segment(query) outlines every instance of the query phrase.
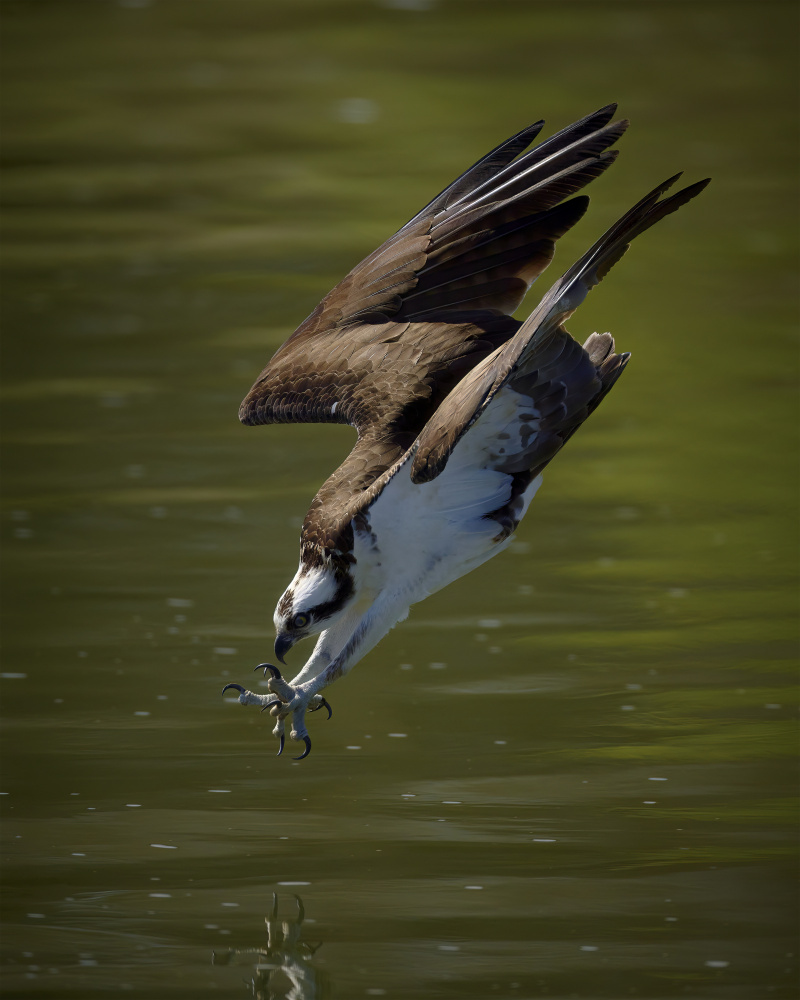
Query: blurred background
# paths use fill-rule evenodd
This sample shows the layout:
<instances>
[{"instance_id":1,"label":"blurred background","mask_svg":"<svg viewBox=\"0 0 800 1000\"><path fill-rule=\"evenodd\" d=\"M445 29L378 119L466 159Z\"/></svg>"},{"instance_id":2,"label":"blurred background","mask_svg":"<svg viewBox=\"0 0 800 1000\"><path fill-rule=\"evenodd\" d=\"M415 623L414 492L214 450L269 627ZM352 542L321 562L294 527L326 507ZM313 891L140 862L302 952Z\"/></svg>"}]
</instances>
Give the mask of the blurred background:
<instances>
[{"instance_id":1,"label":"blurred background","mask_svg":"<svg viewBox=\"0 0 800 1000\"><path fill-rule=\"evenodd\" d=\"M3 979L6 997L362 997L796 997L794 868L796 706L796 332L797 12L793 2L437 0L6 0L2 4L3 635ZM699 199L643 237L569 324L577 338L609 328L634 359L614 392L554 463L512 550L422 604L330 694L333 719L310 718L314 752L302 765L277 759L267 719L219 696L227 680L253 685L252 665L271 657L273 605L296 569L299 522L316 489L352 446L352 431L339 426L240 427L236 408L269 356L341 276L488 149L541 116L549 134L614 99L632 123L616 166L588 189L592 204L519 314L632 202L675 171L714 182Z\"/></svg>"}]
</instances>

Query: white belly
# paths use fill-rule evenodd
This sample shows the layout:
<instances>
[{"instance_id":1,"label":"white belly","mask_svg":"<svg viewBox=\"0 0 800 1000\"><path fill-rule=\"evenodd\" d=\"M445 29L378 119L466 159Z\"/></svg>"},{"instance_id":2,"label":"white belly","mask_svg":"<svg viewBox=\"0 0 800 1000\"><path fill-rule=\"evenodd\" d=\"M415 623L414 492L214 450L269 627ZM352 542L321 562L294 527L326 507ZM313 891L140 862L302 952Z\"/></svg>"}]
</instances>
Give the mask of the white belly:
<instances>
[{"instance_id":1,"label":"white belly","mask_svg":"<svg viewBox=\"0 0 800 1000\"><path fill-rule=\"evenodd\" d=\"M490 467L497 456L498 432L513 430L521 406L530 412L530 400L504 389L480 419L464 436L455 449L444 471L431 482L417 485L411 482L409 460L399 469L367 512L371 534L357 532L355 552L361 572L375 591L388 587L404 591L409 605L420 600L464 575L502 550L511 538L502 538L499 522L485 516L504 506L511 497L512 476ZM542 481L539 475L530 484L522 498L522 517Z\"/></svg>"}]
</instances>

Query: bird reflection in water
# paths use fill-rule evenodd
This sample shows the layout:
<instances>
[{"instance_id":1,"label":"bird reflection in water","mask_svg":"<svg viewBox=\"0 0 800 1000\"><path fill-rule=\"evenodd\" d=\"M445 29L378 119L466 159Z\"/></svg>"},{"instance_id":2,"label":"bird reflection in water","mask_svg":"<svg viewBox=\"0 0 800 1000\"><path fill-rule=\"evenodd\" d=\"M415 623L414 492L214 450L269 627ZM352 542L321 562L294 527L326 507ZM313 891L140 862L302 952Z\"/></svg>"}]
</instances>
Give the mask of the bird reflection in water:
<instances>
[{"instance_id":1,"label":"bird reflection in water","mask_svg":"<svg viewBox=\"0 0 800 1000\"><path fill-rule=\"evenodd\" d=\"M297 905L297 915L295 919L278 918L278 897L274 892L271 911L265 918L267 937L265 946L234 948L222 952L212 951L212 964L219 966L229 965L239 956L247 956L255 961L253 974L249 982L244 980L256 1000L322 1000L328 993L322 973L313 967L311 960L323 942L313 944L300 940L305 912L300 896L294 895Z\"/></svg>"}]
</instances>

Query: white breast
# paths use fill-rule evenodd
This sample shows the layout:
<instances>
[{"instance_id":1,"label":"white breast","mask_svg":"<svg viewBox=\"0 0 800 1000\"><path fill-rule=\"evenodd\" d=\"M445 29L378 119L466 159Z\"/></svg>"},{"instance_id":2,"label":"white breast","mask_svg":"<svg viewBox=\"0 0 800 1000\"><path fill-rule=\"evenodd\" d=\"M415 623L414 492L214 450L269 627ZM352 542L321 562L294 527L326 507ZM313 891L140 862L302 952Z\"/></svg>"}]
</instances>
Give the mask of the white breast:
<instances>
[{"instance_id":1,"label":"white breast","mask_svg":"<svg viewBox=\"0 0 800 1000\"><path fill-rule=\"evenodd\" d=\"M444 471L434 481L416 486L409 477L410 458L394 475L368 512L371 535L357 532L355 552L360 571L368 576L376 590L389 585L407 590L410 604L449 584L502 550L510 539L497 540L500 530L497 522L484 516L502 507L511 497L512 477L491 467L501 458L523 448L523 439L536 432L538 421L532 418L531 399L507 388L502 390L455 448ZM523 498L523 514L542 481L539 475L529 486Z\"/></svg>"}]
</instances>

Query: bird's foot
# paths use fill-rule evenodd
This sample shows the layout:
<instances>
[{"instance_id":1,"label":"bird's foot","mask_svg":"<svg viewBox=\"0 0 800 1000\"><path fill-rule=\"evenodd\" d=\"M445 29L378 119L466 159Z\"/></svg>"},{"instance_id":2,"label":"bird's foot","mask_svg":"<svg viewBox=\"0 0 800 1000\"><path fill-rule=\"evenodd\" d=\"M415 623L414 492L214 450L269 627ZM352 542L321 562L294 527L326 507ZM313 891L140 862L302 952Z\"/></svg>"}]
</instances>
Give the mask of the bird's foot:
<instances>
[{"instance_id":1,"label":"bird's foot","mask_svg":"<svg viewBox=\"0 0 800 1000\"><path fill-rule=\"evenodd\" d=\"M313 712L325 707L328 713L328 719L332 714L332 710L325 698L300 685L294 687L285 681L280 672L274 665L264 663L257 666L254 670L263 670L265 678L269 674L268 687L271 695L256 694L236 683L229 683L223 689L223 695L229 688L239 691L238 701L244 705L259 705L263 711L268 710L277 721L272 733L279 741L278 757L283 753L285 740L285 720L291 715L290 739L305 742L305 751L294 760L303 760L311 752L311 741L305 726L305 711Z\"/></svg>"}]
</instances>

